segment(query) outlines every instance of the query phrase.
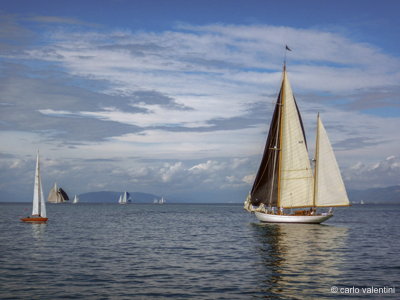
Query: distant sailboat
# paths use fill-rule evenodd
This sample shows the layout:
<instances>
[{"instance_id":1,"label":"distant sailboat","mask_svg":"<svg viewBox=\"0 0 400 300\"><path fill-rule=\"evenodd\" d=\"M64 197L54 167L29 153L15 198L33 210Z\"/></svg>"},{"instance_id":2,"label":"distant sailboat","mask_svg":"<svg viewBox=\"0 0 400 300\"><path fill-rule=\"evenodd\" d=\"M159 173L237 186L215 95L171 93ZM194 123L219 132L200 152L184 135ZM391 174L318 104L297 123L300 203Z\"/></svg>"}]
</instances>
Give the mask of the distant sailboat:
<instances>
[{"instance_id":1,"label":"distant sailboat","mask_svg":"<svg viewBox=\"0 0 400 300\"><path fill-rule=\"evenodd\" d=\"M53 187L50 191L48 197L48 202L53 203L62 203L69 200L69 198L67 194L61 187L59 188L56 183L55 183Z\"/></svg>"},{"instance_id":2,"label":"distant sailboat","mask_svg":"<svg viewBox=\"0 0 400 300\"><path fill-rule=\"evenodd\" d=\"M73 200L73 204L75 204L79 203L79 197L76 195L75 195Z\"/></svg>"},{"instance_id":3,"label":"distant sailboat","mask_svg":"<svg viewBox=\"0 0 400 300\"><path fill-rule=\"evenodd\" d=\"M162 196L161 199L154 199L153 203L156 204L164 204L166 202L164 198Z\"/></svg>"},{"instance_id":4,"label":"distant sailboat","mask_svg":"<svg viewBox=\"0 0 400 300\"><path fill-rule=\"evenodd\" d=\"M283 75L280 92L276 103L262 160L251 191L245 201L244 208L250 212L254 212L257 218L262 222L305 223L321 223L333 216L332 207L339 206L349 206L349 201L336 159L323 124L318 113L317 124L315 163L314 173L311 167L302 120L287 76L285 62L283 70ZM330 207L329 212L317 213L318 207ZM292 210L302 208L303 210Z\"/></svg>"},{"instance_id":5,"label":"distant sailboat","mask_svg":"<svg viewBox=\"0 0 400 300\"><path fill-rule=\"evenodd\" d=\"M118 201L119 204L127 204L131 202L131 198L129 192L127 192L125 191L122 196L121 194Z\"/></svg>"},{"instance_id":6,"label":"distant sailboat","mask_svg":"<svg viewBox=\"0 0 400 300\"><path fill-rule=\"evenodd\" d=\"M46 209L45 202L43 194L42 183L41 181L40 170L39 152L38 150L37 157L35 176L35 181L34 186L33 201L32 216L25 218L21 218L21 221L25 222L36 223L43 223L47 222L48 219L46 213Z\"/></svg>"}]
</instances>

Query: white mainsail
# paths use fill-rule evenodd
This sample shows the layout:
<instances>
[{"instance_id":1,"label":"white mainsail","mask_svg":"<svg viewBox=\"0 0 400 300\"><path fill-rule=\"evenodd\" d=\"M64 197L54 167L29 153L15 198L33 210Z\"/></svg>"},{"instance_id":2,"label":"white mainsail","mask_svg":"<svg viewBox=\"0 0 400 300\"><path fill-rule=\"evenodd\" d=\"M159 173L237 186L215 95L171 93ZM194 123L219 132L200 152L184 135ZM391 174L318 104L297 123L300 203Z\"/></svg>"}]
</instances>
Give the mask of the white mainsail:
<instances>
[{"instance_id":1,"label":"white mainsail","mask_svg":"<svg viewBox=\"0 0 400 300\"><path fill-rule=\"evenodd\" d=\"M46 210L44 198L40 173L40 165L39 152L38 150L37 157L35 176L34 191L33 198L33 202L32 215L35 216L40 216L44 218L46 218Z\"/></svg>"},{"instance_id":2,"label":"white mainsail","mask_svg":"<svg viewBox=\"0 0 400 300\"><path fill-rule=\"evenodd\" d=\"M315 206L319 207L328 206L330 207L335 206L349 206L349 201L344 184L340 172L332 147L321 119L318 114L317 123L317 135L316 142L315 163L316 161L315 170Z\"/></svg>"},{"instance_id":3,"label":"white mainsail","mask_svg":"<svg viewBox=\"0 0 400 300\"><path fill-rule=\"evenodd\" d=\"M79 197L76 195L75 195L73 200L73 204L75 204L79 202Z\"/></svg>"},{"instance_id":4,"label":"white mainsail","mask_svg":"<svg viewBox=\"0 0 400 300\"><path fill-rule=\"evenodd\" d=\"M313 205L313 175L310 163L304 134L297 106L295 102L291 87L287 77L286 68L284 68L283 76L282 97L281 139L281 144L279 148L281 149L279 180L278 185L279 185L278 206L285 208L308 207Z\"/></svg>"},{"instance_id":5,"label":"white mainsail","mask_svg":"<svg viewBox=\"0 0 400 300\"><path fill-rule=\"evenodd\" d=\"M53 187L50 191L48 197L48 202L54 203L58 203L62 201L59 200L58 193L58 188L56 182Z\"/></svg>"}]
</instances>

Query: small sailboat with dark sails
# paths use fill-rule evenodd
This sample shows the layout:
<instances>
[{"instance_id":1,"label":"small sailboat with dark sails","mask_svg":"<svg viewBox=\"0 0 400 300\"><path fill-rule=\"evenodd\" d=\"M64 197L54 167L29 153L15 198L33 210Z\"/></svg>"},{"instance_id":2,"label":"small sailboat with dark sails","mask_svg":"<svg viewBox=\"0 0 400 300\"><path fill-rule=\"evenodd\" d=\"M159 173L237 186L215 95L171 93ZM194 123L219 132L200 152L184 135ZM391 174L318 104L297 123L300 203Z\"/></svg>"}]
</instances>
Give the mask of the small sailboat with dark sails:
<instances>
[{"instance_id":1,"label":"small sailboat with dark sails","mask_svg":"<svg viewBox=\"0 0 400 300\"><path fill-rule=\"evenodd\" d=\"M25 218L19 219L24 222L33 223L46 223L48 219L47 217L46 210L45 200L43 194L42 183L40 173L40 169L39 152L38 150L37 156L34 187L32 215Z\"/></svg>"},{"instance_id":2,"label":"small sailboat with dark sails","mask_svg":"<svg viewBox=\"0 0 400 300\"><path fill-rule=\"evenodd\" d=\"M53 187L50 191L48 197L48 202L51 203L64 203L67 201L69 201L69 198L67 194L62 188L57 186L57 183L55 183Z\"/></svg>"},{"instance_id":3,"label":"small sailboat with dark sails","mask_svg":"<svg viewBox=\"0 0 400 300\"><path fill-rule=\"evenodd\" d=\"M346 191L335 156L324 126L319 115L317 117L317 123L316 146L314 160L314 168L311 167L302 119L288 79L285 60L281 85L271 122L264 153L252 188L244 204L244 208L250 212L254 212L256 216L261 222L280 223L322 223L333 216L333 207L342 206L350 206ZM321 212L324 208L329 208L329 211Z\"/></svg>"}]
</instances>

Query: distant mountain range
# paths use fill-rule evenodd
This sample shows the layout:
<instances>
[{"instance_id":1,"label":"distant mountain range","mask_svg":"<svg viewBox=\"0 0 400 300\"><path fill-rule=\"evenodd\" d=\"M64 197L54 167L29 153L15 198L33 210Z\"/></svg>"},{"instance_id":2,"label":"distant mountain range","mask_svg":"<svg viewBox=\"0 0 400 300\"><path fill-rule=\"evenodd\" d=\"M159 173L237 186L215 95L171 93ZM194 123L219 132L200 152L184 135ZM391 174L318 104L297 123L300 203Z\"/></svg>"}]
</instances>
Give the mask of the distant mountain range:
<instances>
[{"instance_id":1,"label":"distant mountain range","mask_svg":"<svg viewBox=\"0 0 400 300\"><path fill-rule=\"evenodd\" d=\"M94 192L84 193L79 195L80 202L89 203L117 203L120 196L123 192L105 191L98 192ZM160 199L161 197L153 194L137 192L133 192L129 194L131 195L132 203L153 203L155 199Z\"/></svg>"},{"instance_id":2,"label":"distant mountain range","mask_svg":"<svg viewBox=\"0 0 400 300\"><path fill-rule=\"evenodd\" d=\"M356 204L362 202L366 204L400 203L400 186L389 186L391 187L377 188L372 188L364 190L348 190L348 195L351 203ZM86 193L79 195L80 202L95 203L117 203L118 199L122 192L106 191L99 192L92 192ZM153 203L155 199L159 199L162 197L154 194L135 192L130 193L133 203ZM182 202L181 200L176 202ZM189 198L189 202L191 202Z\"/></svg>"},{"instance_id":3,"label":"distant mountain range","mask_svg":"<svg viewBox=\"0 0 400 300\"><path fill-rule=\"evenodd\" d=\"M395 203L400 204L400 186L389 186L391 187L377 188L372 188L364 190L349 190L348 195L351 203L360 203L361 201L365 204L376 204L391 203Z\"/></svg>"},{"instance_id":4,"label":"distant mountain range","mask_svg":"<svg viewBox=\"0 0 400 300\"><path fill-rule=\"evenodd\" d=\"M351 203L356 204L362 202L366 204L372 204L395 203L400 204L400 185L381 188L373 188L362 190L348 190L348 195ZM214 203L242 203L242 197L244 200L246 192L233 191L229 197L224 197L223 193L219 194L208 194L207 191L201 194L201 198L196 198L189 194L184 197L177 195L169 195L173 200L169 201L168 197L166 197L167 203L203 203L207 202ZM98 192L91 192L79 194L80 202L87 203L117 203L122 192L108 191L102 191ZM159 200L161 196L148 193L131 192L132 203L153 203L155 199ZM0 202L18 202L18 200L14 200L16 195L4 191L0 191ZM31 201L31 195L19 199L23 199L27 202Z\"/></svg>"}]
</instances>

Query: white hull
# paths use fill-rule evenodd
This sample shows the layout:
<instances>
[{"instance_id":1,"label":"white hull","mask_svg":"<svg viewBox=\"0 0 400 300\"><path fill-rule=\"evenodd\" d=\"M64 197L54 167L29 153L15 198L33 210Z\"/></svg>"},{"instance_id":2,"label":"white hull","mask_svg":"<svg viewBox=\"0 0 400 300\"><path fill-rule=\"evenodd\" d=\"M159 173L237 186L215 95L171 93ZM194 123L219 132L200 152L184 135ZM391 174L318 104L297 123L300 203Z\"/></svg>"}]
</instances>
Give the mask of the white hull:
<instances>
[{"instance_id":1,"label":"white hull","mask_svg":"<svg viewBox=\"0 0 400 300\"><path fill-rule=\"evenodd\" d=\"M262 222L273 223L301 223L318 224L323 222L327 220L333 216L333 214L326 214L320 215L306 216L284 215L275 215L259 212L255 212L256 218Z\"/></svg>"}]
</instances>

